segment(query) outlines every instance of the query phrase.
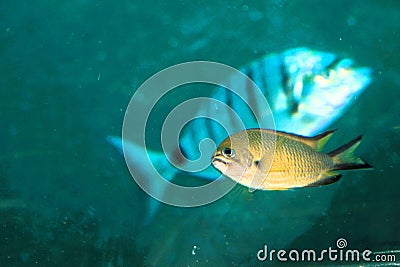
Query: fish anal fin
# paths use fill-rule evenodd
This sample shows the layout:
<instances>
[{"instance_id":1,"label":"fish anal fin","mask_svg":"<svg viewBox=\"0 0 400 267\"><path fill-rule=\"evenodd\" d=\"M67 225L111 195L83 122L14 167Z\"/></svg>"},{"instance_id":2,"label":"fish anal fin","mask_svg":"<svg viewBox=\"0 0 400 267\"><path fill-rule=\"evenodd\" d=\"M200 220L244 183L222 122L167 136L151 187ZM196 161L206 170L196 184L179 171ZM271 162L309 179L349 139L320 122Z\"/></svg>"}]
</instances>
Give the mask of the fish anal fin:
<instances>
[{"instance_id":1,"label":"fish anal fin","mask_svg":"<svg viewBox=\"0 0 400 267\"><path fill-rule=\"evenodd\" d=\"M320 179L315 182L309 184L304 187L317 187L319 186L331 184L337 182L342 176L342 174L340 174L334 171L330 171L323 173L320 178Z\"/></svg>"}]
</instances>

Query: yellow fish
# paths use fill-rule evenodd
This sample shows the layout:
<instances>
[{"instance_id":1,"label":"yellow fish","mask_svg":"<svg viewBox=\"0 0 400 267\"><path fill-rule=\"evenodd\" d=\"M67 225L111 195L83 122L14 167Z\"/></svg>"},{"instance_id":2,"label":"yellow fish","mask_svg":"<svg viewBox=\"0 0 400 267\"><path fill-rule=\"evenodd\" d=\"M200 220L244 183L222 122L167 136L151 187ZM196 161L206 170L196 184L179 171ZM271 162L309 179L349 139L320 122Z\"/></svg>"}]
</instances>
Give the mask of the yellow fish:
<instances>
[{"instance_id":1,"label":"yellow fish","mask_svg":"<svg viewBox=\"0 0 400 267\"><path fill-rule=\"evenodd\" d=\"M339 180L342 176L337 170L344 170L372 168L367 162L353 155L354 151L361 142L362 135L329 153L322 153L321 149L335 131L328 131L313 137L308 137L282 132L265 129L249 129L232 134L219 145L212 157L212 165L226 176L251 189L274 190L283 190L302 187L314 187L333 183Z\"/></svg>"}]
</instances>

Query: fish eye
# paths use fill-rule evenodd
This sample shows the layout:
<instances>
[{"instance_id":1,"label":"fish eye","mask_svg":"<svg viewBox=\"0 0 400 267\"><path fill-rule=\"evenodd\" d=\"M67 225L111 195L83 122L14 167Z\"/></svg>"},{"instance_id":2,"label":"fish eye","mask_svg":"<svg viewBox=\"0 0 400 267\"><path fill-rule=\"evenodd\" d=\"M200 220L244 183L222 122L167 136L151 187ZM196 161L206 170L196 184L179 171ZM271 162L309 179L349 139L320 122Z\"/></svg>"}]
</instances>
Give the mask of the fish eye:
<instances>
[{"instance_id":1,"label":"fish eye","mask_svg":"<svg viewBox=\"0 0 400 267\"><path fill-rule=\"evenodd\" d=\"M227 148L223 148L221 151L223 156L227 158L234 158L235 156L235 151L233 149L229 148L225 147Z\"/></svg>"}]
</instances>

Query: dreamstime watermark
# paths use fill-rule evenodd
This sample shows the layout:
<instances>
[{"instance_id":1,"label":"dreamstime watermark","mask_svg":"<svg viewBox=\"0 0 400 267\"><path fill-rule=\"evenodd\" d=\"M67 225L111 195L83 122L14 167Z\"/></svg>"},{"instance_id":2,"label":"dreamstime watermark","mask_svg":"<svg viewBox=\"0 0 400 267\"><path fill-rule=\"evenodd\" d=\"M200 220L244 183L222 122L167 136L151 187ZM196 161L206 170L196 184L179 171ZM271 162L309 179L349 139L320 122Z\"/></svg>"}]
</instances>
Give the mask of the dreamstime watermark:
<instances>
[{"instance_id":1,"label":"dreamstime watermark","mask_svg":"<svg viewBox=\"0 0 400 267\"><path fill-rule=\"evenodd\" d=\"M211 156L218 144L208 138L201 140L196 140L198 147L190 147L189 150L198 149L200 157L195 160L189 160L180 149L179 142L180 134L184 126L190 122L199 118L212 120L224 128L228 135L238 131L246 129L244 121L249 120L249 114L235 111L232 107L233 95L241 100L248 107L259 127L264 128L275 129L272 113L267 101L263 93L250 78L238 70L226 65L214 62L198 61L179 64L160 71L144 82L136 91L127 108L124 119L122 133L122 145L125 159L129 170L136 183L150 196L164 203L181 207L193 207L208 204L227 194L237 183L227 178L221 179L222 175L206 185L191 187L181 186L173 183L168 179L179 171L195 173L208 168L211 164ZM202 83L216 85L226 90L222 95L216 96L191 98L181 103L172 110L163 124L161 135L161 141L163 157L157 152L148 150L146 146L146 131L149 117L156 104L169 92L177 87L195 83ZM197 132L208 131L205 126L198 129L192 127L186 134L195 136ZM193 112L194 107L200 107L197 113ZM248 144L249 140L243 140L244 144ZM197 114L191 118L190 114ZM259 184L254 184L255 189Z\"/></svg>"},{"instance_id":2,"label":"dreamstime watermark","mask_svg":"<svg viewBox=\"0 0 400 267\"><path fill-rule=\"evenodd\" d=\"M282 249L278 250L273 249L269 250L267 245L263 245L265 247L257 252L257 259L260 261L271 261L277 260L283 262L289 261L296 262L318 262L325 261L358 262L362 261L369 262L396 262L396 254L383 254L374 253L368 249L363 250L351 249L346 249L348 244L346 239L340 237L336 242L336 247L330 247L319 251L311 249L296 250L298 249L286 250Z\"/></svg>"}]
</instances>

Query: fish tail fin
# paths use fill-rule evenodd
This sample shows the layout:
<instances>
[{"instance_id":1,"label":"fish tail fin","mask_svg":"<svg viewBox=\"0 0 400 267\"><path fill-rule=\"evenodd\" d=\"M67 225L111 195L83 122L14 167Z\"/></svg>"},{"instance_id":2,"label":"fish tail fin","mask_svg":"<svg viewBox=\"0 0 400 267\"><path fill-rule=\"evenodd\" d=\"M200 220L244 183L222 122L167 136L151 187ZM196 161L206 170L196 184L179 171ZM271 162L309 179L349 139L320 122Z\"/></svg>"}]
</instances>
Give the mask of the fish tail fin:
<instances>
[{"instance_id":1,"label":"fish tail fin","mask_svg":"<svg viewBox=\"0 0 400 267\"><path fill-rule=\"evenodd\" d=\"M348 143L334 150L328 154L333 160L335 165L333 170L344 170L361 169L365 169L372 168L372 166L362 159L354 155L354 151L359 145L363 136L361 135Z\"/></svg>"},{"instance_id":2,"label":"fish tail fin","mask_svg":"<svg viewBox=\"0 0 400 267\"><path fill-rule=\"evenodd\" d=\"M166 189L163 185L163 183L158 183L157 179L151 179L152 171L143 166L142 159L148 155L155 167L163 178L169 181L171 181L179 171L179 170L169 163L164 153L148 150L147 151L142 147L132 142L127 141L115 136L108 136L107 141L117 149L123 155L125 151L126 160L131 166L135 166L136 170L144 177L149 177L148 181L150 190L156 193L157 196L164 194ZM151 221L160 205L161 202L150 196L147 197L146 206L148 211L144 218L144 223L147 224Z\"/></svg>"}]
</instances>

